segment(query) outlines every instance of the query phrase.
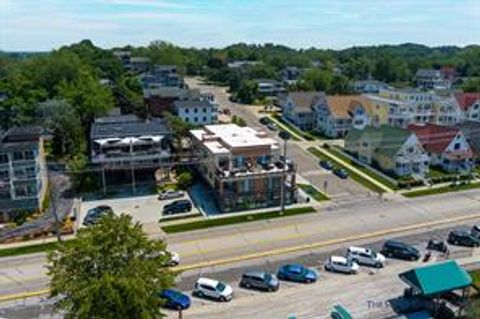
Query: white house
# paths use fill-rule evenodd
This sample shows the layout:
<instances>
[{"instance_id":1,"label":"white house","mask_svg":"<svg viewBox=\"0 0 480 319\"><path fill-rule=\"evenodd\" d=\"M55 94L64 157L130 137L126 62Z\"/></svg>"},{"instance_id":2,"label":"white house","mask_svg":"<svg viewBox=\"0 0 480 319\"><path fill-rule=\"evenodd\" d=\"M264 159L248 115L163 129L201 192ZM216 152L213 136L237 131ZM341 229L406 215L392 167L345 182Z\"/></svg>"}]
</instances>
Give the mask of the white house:
<instances>
[{"instance_id":1,"label":"white house","mask_svg":"<svg viewBox=\"0 0 480 319\"><path fill-rule=\"evenodd\" d=\"M325 98L325 94L321 92L292 92L287 95L281 104L282 110L282 117L288 122L305 131L309 131L315 129L316 125L315 114L315 110L319 104L324 103Z\"/></svg>"},{"instance_id":2,"label":"white house","mask_svg":"<svg viewBox=\"0 0 480 319\"><path fill-rule=\"evenodd\" d=\"M456 93L455 96L455 100L458 106L462 112L462 116L464 120L480 122L480 93Z\"/></svg>"},{"instance_id":3,"label":"white house","mask_svg":"<svg viewBox=\"0 0 480 319\"><path fill-rule=\"evenodd\" d=\"M218 106L211 102L206 99L190 99L188 100L178 100L174 102L174 110L175 114L186 122L196 125L202 125L213 124L218 121Z\"/></svg>"}]
</instances>

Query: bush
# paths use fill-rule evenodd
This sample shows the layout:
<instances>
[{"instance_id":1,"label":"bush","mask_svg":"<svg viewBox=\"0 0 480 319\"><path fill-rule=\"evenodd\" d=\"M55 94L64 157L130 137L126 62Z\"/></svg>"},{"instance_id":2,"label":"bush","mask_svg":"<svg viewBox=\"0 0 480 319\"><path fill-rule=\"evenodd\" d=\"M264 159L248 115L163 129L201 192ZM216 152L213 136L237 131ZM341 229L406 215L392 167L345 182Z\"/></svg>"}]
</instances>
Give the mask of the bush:
<instances>
[{"instance_id":1,"label":"bush","mask_svg":"<svg viewBox=\"0 0 480 319\"><path fill-rule=\"evenodd\" d=\"M188 188L191 184L193 179L192 173L186 171L179 174L178 179L178 186L179 188L184 190Z\"/></svg>"}]
</instances>

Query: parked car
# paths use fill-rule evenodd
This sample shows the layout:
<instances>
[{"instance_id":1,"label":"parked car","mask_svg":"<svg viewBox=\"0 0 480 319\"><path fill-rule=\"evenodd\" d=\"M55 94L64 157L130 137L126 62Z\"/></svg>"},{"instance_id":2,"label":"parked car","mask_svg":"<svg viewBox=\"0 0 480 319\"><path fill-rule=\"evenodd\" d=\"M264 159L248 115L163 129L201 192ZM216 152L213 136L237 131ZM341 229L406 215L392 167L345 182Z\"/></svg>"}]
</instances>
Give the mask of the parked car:
<instances>
[{"instance_id":1,"label":"parked car","mask_svg":"<svg viewBox=\"0 0 480 319\"><path fill-rule=\"evenodd\" d=\"M230 301L233 297L233 288L225 283L213 279L205 278L200 278L196 281L194 289L192 293L193 294L199 297L203 297L211 298L216 300L225 302Z\"/></svg>"},{"instance_id":2,"label":"parked car","mask_svg":"<svg viewBox=\"0 0 480 319\"><path fill-rule=\"evenodd\" d=\"M270 122L266 124L267 128L273 131L279 130L278 129L278 128L277 124L273 123L274 122Z\"/></svg>"},{"instance_id":3,"label":"parked car","mask_svg":"<svg viewBox=\"0 0 480 319\"><path fill-rule=\"evenodd\" d=\"M347 249L347 258L351 259L351 260L356 262L361 265L372 266L378 268L384 267L385 261L386 258L381 254L373 250L368 248L356 247L352 246Z\"/></svg>"},{"instance_id":4,"label":"parked car","mask_svg":"<svg viewBox=\"0 0 480 319\"><path fill-rule=\"evenodd\" d=\"M335 272L340 272L350 274L355 274L359 272L359 265L355 262L345 257L339 256L332 256L327 259L327 260L325 264L325 270Z\"/></svg>"},{"instance_id":5,"label":"parked car","mask_svg":"<svg viewBox=\"0 0 480 319\"><path fill-rule=\"evenodd\" d=\"M321 160L319 163L319 165L325 169L330 170L332 170L334 167L333 163L331 161Z\"/></svg>"},{"instance_id":6,"label":"parked car","mask_svg":"<svg viewBox=\"0 0 480 319\"><path fill-rule=\"evenodd\" d=\"M158 196L159 201L160 200L164 200L180 198L184 196L184 192L182 191L168 190L164 190L166 191L162 191Z\"/></svg>"},{"instance_id":7,"label":"parked car","mask_svg":"<svg viewBox=\"0 0 480 319\"><path fill-rule=\"evenodd\" d=\"M414 260L418 260L421 256L419 251L414 247L399 241L389 240L385 242L381 252L384 255L391 258L396 258L414 261Z\"/></svg>"},{"instance_id":8,"label":"parked car","mask_svg":"<svg viewBox=\"0 0 480 319\"><path fill-rule=\"evenodd\" d=\"M448 248L447 244L443 241L436 239L430 239L427 245L427 249L432 250L438 251L443 253L447 253L448 252Z\"/></svg>"},{"instance_id":9,"label":"parked car","mask_svg":"<svg viewBox=\"0 0 480 319\"><path fill-rule=\"evenodd\" d=\"M161 299L165 300L165 303L162 305L166 308L177 310L185 310L189 308L191 304L191 301L189 296L177 290L173 289L165 289L161 291L159 295Z\"/></svg>"},{"instance_id":10,"label":"parked car","mask_svg":"<svg viewBox=\"0 0 480 319\"><path fill-rule=\"evenodd\" d=\"M92 225L98 222L98 220L102 217L111 213L113 213L113 209L109 206L105 205L101 205L91 209L87 211L87 213L83 221L83 225L86 226Z\"/></svg>"},{"instance_id":11,"label":"parked car","mask_svg":"<svg viewBox=\"0 0 480 319\"><path fill-rule=\"evenodd\" d=\"M259 121L262 125L266 125L272 121L267 117L261 117L259 120Z\"/></svg>"},{"instance_id":12,"label":"parked car","mask_svg":"<svg viewBox=\"0 0 480 319\"><path fill-rule=\"evenodd\" d=\"M474 237L479 238L480 238L480 224L477 224L473 226L471 230L471 233Z\"/></svg>"},{"instance_id":13,"label":"parked car","mask_svg":"<svg viewBox=\"0 0 480 319\"><path fill-rule=\"evenodd\" d=\"M240 286L249 289L256 289L270 291L275 291L279 289L279 281L275 275L270 274L260 271L250 271L243 274L240 282Z\"/></svg>"},{"instance_id":14,"label":"parked car","mask_svg":"<svg viewBox=\"0 0 480 319\"><path fill-rule=\"evenodd\" d=\"M277 274L277 278L281 280L285 280L298 282L311 283L316 281L318 277L317 273L313 270L306 267L300 264L287 264L281 266L278 270Z\"/></svg>"},{"instance_id":15,"label":"parked car","mask_svg":"<svg viewBox=\"0 0 480 319\"><path fill-rule=\"evenodd\" d=\"M192 207L191 201L187 200L177 200L163 207L163 215L168 215L182 213L191 211Z\"/></svg>"},{"instance_id":16,"label":"parked car","mask_svg":"<svg viewBox=\"0 0 480 319\"><path fill-rule=\"evenodd\" d=\"M337 176L342 179L347 179L349 174L348 175L348 171L342 168L337 168L333 170L333 173Z\"/></svg>"},{"instance_id":17,"label":"parked car","mask_svg":"<svg viewBox=\"0 0 480 319\"><path fill-rule=\"evenodd\" d=\"M480 240L475 237L467 231L463 230L454 230L449 233L448 238L448 243L455 245L467 246L472 247L479 247L480 245Z\"/></svg>"}]
</instances>

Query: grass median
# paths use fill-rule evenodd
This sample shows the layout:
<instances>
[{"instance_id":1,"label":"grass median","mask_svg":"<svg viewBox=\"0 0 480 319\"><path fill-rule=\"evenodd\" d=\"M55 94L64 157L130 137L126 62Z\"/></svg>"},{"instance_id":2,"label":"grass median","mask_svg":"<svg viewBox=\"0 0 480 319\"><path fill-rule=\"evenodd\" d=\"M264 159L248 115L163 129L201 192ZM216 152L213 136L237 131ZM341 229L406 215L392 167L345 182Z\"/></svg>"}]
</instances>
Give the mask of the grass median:
<instances>
[{"instance_id":1,"label":"grass median","mask_svg":"<svg viewBox=\"0 0 480 319\"><path fill-rule=\"evenodd\" d=\"M349 177L353 180L371 190L374 192L379 193L385 193L385 190L379 187L375 184L364 178L360 175L346 167L339 162L332 158L328 157L315 147L310 147L309 146L308 151L318 158L318 159L323 160L334 162L335 165L340 167L344 169L349 173Z\"/></svg>"},{"instance_id":2,"label":"grass median","mask_svg":"<svg viewBox=\"0 0 480 319\"><path fill-rule=\"evenodd\" d=\"M329 200L329 197L325 194L313 186L309 184L298 184L297 182L297 186L305 192L305 193L313 198L318 201L324 201Z\"/></svg>"},{"instance_id":3,"label":"grass median","mask_svg":"<svg viewBox=\"0 0 480 319\"><path fill-rule=\"evenodd\" d=\"M467 190L476 189L480 188L480 183L464 183L466 184L452 185L434 188L425 189L414 191L406 192L402 194L404 196L410 198L435 195L447 193Z\"/></svg>"},{"instance_id":4,"label":"grass median","mask_svg":"<svg viewBox=\"0 0 480 319\"><path fill-rule=\"evenodd\" d=\"M273 219L304 214L316 212L313 207L301 207L297 208L286 209L284 214L282 214L278 211L271 211L262 213L258 213L210 219L167 226L160 227L166 234L184 232L214 227L218 227L236 224L251 222L269 219Z\"/></svg>"},{"instance_id":5,"label":"grass median","mask_svg":"<svg viewBox=\"0 0 480 319\"><path fill-rule=\"evenodd\" d=\"M58 243L56 242L49 242L51 243L47 243L25 246L0 249L0 258L5 257L10 257L23 255L44 252L49 252L54 250L58 247Z\"/></svg>"}]
</instances>

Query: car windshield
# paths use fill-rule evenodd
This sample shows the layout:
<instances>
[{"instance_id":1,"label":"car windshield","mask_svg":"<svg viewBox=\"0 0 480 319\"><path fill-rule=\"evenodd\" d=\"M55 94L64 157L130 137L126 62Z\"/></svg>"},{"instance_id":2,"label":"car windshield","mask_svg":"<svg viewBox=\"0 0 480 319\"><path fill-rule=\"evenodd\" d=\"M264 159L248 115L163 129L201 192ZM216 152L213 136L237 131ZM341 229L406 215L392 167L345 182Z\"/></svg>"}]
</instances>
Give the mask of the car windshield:
<instances>
[{"instance_id":1,"label":"car windshield","mask_svg":"<svg viewBox=\"0 0 480 319\"><path fill-rule=\"evenodd\" d=\"M219 282L216 287L217 290L221 292L223 292L226 288L226 286L221 282Z\"/></svg>"},{"instance_id":2,"label":"car windshield","mask_svg":"<svg viewBox=\"0 0 480 319\"><path fill-rule=\"evenodd\" d=\"M264 277L263 277L266 282L270 282L272 280L272 276L269 274L265 274Z\"/></svg>"},{"instance_id":3,"label":"car windshield","mask_svg":"<svg viewBox=\"0 0 480 319\"><path fill-rule=\"evenodd\" d=\"M377 258L377 253L373 250L369 250L370 253L373 258Z\"/></svg>"}]
</instances>

